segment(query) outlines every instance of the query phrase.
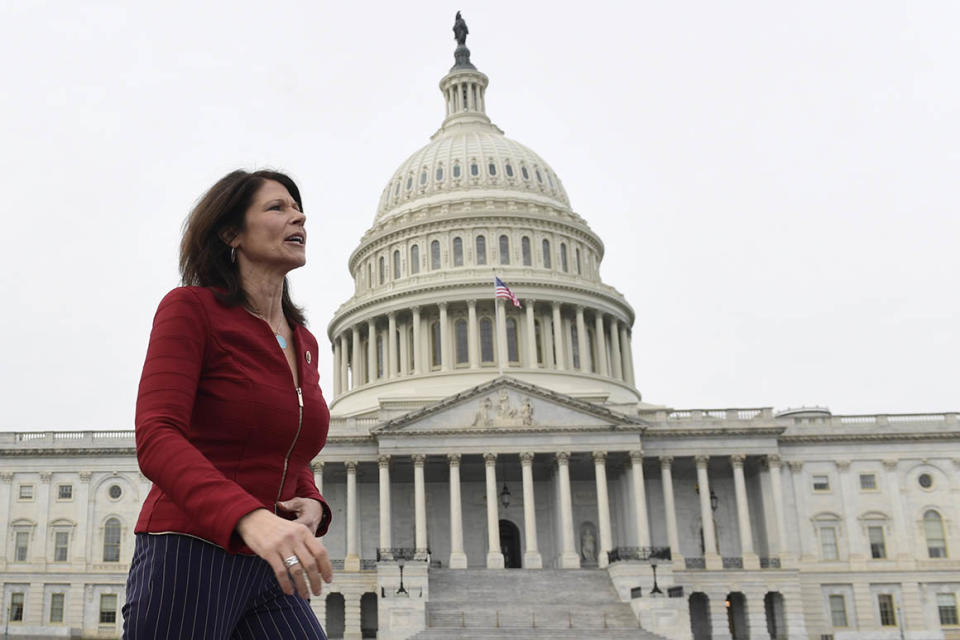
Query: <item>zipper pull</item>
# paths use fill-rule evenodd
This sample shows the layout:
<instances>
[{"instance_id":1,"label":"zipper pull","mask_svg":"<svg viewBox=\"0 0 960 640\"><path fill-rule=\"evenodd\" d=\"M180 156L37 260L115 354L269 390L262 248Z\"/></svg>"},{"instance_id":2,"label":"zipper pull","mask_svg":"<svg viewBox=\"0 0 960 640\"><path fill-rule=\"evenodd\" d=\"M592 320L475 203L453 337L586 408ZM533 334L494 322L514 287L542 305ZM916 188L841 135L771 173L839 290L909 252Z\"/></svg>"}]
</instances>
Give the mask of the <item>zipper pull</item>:
<instances>
[{"instance_id":1,"label":"zipper pull","mask_svg":"<svg viewBox=\"0 0 960 640\"><path fill-rule=\"evenodd\" d=\"M304 405L303 402L302 389L299 387L297 387L296 390L298 397L298 404L301 409Z\"/></svg>"}]
</instances>

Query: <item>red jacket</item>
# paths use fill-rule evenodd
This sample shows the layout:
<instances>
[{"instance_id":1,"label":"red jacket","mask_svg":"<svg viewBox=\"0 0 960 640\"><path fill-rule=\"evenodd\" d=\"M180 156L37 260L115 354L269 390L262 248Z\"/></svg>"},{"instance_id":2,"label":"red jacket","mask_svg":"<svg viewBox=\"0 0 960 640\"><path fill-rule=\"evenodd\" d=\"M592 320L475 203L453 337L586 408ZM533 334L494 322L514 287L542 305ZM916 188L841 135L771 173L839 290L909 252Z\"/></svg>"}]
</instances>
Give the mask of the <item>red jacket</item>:
<instances>
[{"instance_id":1,"label":"red jacket","mask_svg":"<svg viewBox=\"0 0 960 640\"><path fill-rule=\"evenodd\" d=\"M218 302L209 288L180 287L167 294L157 309L140 384L135 417L137 454L141 470L154 484L143 506L135 532L179 532L203 538L233 552L251 553L234 530L243 515L263 506L274 511L276 502L299 496L322 502L324 514L316 535L325 534L332 514L316 487L310 463L326 442L330 415L319 385L317 341L303 326L294 326L293 348L299 368L300 394L295 386L288 363L269 325L240 307L229 307Z\"/></svg>"}]
</instances>

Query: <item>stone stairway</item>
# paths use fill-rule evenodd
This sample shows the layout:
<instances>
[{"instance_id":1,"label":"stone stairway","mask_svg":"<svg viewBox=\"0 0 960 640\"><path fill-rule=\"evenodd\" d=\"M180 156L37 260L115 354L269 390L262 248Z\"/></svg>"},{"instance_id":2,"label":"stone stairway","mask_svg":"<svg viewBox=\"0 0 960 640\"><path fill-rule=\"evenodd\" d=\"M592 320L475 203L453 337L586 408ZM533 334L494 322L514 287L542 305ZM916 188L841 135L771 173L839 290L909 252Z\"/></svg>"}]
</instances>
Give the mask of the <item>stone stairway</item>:
<instances>
[{"instance_id":1,"label":"stone stairway","mask_svg":"<svg viewBox=\"0 0 960 640\"><path fill-rule=\"evenodd\" d=\"M629 604L621 602L606 571L585 569L575 570L501 570L485 569L465 570L431 569L429 573L429 600L426 606L427 629L414 636L412 640L489 640L506 639L521 640L545 638L556 639L635 639L654 640L662 637L640 629Z\"/></svg>"}]
</instances>

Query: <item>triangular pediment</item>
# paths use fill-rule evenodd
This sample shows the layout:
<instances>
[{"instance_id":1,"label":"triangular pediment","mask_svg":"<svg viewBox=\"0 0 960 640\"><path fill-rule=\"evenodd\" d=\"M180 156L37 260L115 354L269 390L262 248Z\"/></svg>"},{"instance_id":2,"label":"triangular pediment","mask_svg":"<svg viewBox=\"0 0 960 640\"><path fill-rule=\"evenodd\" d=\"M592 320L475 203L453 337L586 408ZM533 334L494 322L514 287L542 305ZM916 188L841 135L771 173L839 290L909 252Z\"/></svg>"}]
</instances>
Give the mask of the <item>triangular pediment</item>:
<instances>
[{"instance_id":1,"label":"triangular pediment","mask_svg":"<svg viewBox=\"0 0 960 640\"><path fill-rule=\"evenodd\" d=\"M613 411L602 406L508 377L499 378L442 400L378 426L373 432L386 433L408 432L413 433L437 432L522 431L605 429L627 428L634 430L647 424L641 418Z\"/></svg>"}]
</instances>

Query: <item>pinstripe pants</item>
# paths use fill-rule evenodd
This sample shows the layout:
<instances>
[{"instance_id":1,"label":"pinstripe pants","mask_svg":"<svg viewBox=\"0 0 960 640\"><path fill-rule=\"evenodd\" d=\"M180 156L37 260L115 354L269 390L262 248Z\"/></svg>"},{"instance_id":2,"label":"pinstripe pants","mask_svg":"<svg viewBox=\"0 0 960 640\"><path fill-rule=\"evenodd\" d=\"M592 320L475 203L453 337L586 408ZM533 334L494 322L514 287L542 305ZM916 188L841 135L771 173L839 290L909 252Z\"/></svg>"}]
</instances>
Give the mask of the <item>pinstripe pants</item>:
<instances>
[{"instance_id":1,"label":"pinstripe pants","mask_svg":"<svg viewBox=\"0 0 960 640\"><path fill-rule=\"evenodd\" d=\"M248 640L298 639L326 640L326 636L307 601L295 595L289 596L283 593L270 566L257 556L231 554L216 545L190 536L175 534L150 535L136 534L135 548L126 588L126 602L123 607L123 638L131 640Z\"/></svg>"}]
</instances>

